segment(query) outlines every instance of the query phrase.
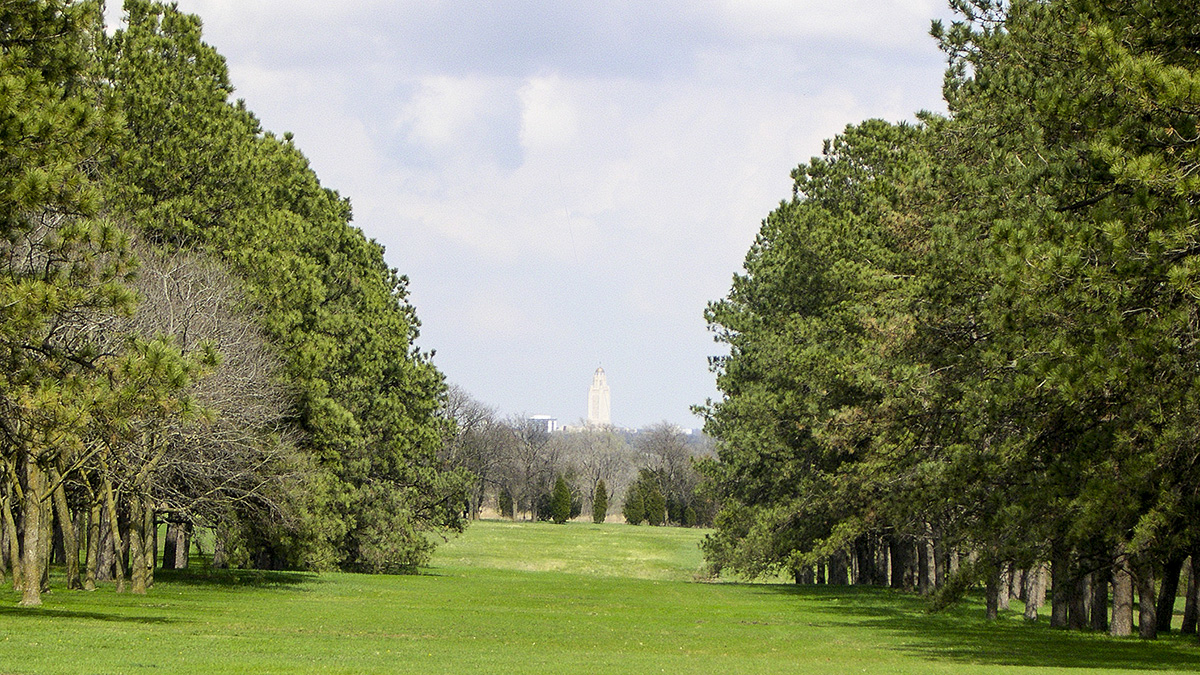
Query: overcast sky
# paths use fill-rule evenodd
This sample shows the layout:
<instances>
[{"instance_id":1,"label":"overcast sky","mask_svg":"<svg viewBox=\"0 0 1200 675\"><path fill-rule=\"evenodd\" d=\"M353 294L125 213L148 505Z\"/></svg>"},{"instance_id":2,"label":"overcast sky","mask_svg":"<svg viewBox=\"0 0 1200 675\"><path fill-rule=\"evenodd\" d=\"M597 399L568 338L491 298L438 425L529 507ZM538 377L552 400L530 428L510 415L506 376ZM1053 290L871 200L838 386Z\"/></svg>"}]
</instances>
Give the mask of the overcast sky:
<instances>
[{"instance_id":1,"label":"overcast sky","mask_svg":"<svg viewBox=\"0 0 1200 675\"><path fill-rule=\"evenodd\" d=\"M179 0L180 9L202 16L206 40L227 58L236 93L272 132L292 131L323 183L351 199L357 226L385 246L388 262L410 278L411 298L423 323L419 347L436 351L435 362L448 378L503 414L550 414L569 424L584 417L592 372L603 365L611 388L613 423L634 428L666 420L688 428L702 425L688 408L718 395L706 357L720 353L702 317L706 304L725 295L764 216L791 192L790 169L821 151L822 140L865 118L911 119L917 110L943 110L940 92L944 60L928 33L931 18L948 15L943 0L511 1L401 0Z\"/></svg>"}]
</instances>

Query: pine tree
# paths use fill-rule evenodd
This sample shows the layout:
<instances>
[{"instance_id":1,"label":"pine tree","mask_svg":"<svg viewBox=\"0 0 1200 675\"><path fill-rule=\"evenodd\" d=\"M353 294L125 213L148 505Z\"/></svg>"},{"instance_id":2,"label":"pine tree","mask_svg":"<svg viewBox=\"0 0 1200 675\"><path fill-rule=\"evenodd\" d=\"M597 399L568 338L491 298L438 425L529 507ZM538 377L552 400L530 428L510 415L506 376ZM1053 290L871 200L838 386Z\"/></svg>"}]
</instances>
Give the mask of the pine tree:
<instances>
[{"instance_id":1,"label":"pine tree","mask_svg":"<svg viewBox=\"0 0 1200 675\"><path fill-rule=\"evenodd\" d=\"M627 491L623 505L622 512L626 523L632 525L638 525L645 520L646 516L645 509L644 497L641 491L636 484Z\"/></svg>"},{"instance_id":2,"label":"pine tree","mask_svg":"<svg viewBox=\"0 0 1200 675\"><path fill-rule=\"evenodd\" d=\"M604 522L607 516L608 505L607 488L604 481L600 480L597 484L594 497L592 514L593 522L597 524Z\"/></svg>"},{"instance_id":3,"label":"pine tree","mask_svg":"<svg viewBox=\"0 0 1200 675\"><path fill-rule=\"evenodd\" d=\"M564 478L560 474L557 478L551 497L551 514L553 522L557 524L563 524L570 519L572 496L569 488Z\"/></svg>"},{"instance_id":4,"label":"pine tree","mask_svg":"<svg viewBox=\"0 0 1200 675\"><path fill-rule=\"evenodd\" d=\"M666 521L666 500L657 482L650 484L645 497L645 516L649 525L654 526L662 526Z\"/></svg>"}]
</instances>

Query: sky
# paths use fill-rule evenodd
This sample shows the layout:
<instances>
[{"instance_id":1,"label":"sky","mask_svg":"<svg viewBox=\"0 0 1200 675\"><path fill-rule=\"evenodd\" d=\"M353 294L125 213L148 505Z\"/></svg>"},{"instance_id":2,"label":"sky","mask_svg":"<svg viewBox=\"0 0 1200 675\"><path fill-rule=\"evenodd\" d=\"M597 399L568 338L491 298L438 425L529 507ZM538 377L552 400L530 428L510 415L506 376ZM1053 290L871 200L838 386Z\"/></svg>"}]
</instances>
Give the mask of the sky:
<instances>
[{"instance_id":1,"label":"sky","mask_svg":"<svg viewBox=\"0 0 1200 675\"><path fill-rule=\"evenodd\" d=\"M918 110L944 111L940 90L945 59L928 33L931 19L950 16L943 0L592 0L340 0L178 0L179 9L202 17L205 40L226 57L236 93L271 132L291 131L323 183L351 200L355 224L385 247L387 262L409 278L410 299L423 323L418 343L448 379L504 416L548 414L569 425L584 418L593 371L603 366L610 386L614 424L635 428L666 421L689 429L703 426L690 407L720 396L707 358L727 351L714 341L703 317L706 304L725 296L765 216L791 193L790 170L821 152L823 140L864 119L911 120Z\"/></svg>"}]
</instances>

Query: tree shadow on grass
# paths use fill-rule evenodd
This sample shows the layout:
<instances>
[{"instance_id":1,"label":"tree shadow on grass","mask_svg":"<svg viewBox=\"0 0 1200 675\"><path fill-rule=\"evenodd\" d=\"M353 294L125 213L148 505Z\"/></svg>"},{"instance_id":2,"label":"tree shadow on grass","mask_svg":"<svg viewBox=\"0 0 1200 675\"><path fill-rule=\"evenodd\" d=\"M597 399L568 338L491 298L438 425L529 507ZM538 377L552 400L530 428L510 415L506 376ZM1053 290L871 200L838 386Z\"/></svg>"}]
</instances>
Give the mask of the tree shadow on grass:
<instances>
[{"instance_id":1,"label":"tree shadow on grass","mask_svg":"<svg viewBox=\"0 0 1200 675\"><path fill-rule=\"evenodd\" d=\"M6 620L10 619L17 620L25 618L81 619L111 622L134 623L148 625L161 625L177 623L177 620L164 617L148 616L137 616L114 613L57 609L38 607L0 606L0 619Z\"/></svg>"},{"instance_id":2,"label":"tree shadow on grass","mask_svg":"<svg viewBox=\"0 0 1200 675\"><path fill-rule=\"evenodd\" d=\"M158 570L155 574L156 581L178 585L217 587L232 589L282 589L308 592L310 586L323 582L317 574L309 572L258 570L246 569L188 568L181 570Z\"/></svg>"},{"instance_id":3,"label":"tree shadow on grass","mask_svg":"<svg viewBox=\"0 0 1200 675\"><path fill-rule=\"evenodd\" d=\"M1051 629L1046 621L1028 623L1016 612L1003 613L997 622L985 622L981 600L973 598L937 614L926 613L926 601L914 595L886 589L848 586L812 587L780 585L763 587L762 593L782 593L803 598L810 609L838 617L825 625L832 627L850 625L891 634L897 643L891 648L928 660L978 665L1015 666L1045 668L1112 669L1155 671L1167 670L1200 671L1200 649L1195 636L1165 635L1153 642L1133 638L1114 638L1103 633L1070 631Z\"/></svg>"}]
</instances>

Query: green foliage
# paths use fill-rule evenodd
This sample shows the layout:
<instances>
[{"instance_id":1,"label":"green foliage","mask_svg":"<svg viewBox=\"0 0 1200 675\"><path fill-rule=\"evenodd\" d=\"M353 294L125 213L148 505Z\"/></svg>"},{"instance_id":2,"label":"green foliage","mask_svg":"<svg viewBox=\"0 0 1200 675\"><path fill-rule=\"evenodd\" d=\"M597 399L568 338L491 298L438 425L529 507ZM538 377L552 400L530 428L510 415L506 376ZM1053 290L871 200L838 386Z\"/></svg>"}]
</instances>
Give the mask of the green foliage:
<instances>
[{"instance_id":1,"label":"green foliage","mask_svg":"<svg viewBox=\"0 0 1200 675\"><path fill-rule=\"evenodd\" d=\"M595 524L603 523L606 520L608 507L608 502L607 487L604 481L600 480L597 484L593 501L592 519Z\"/></svg>"},{"instance_id":2,"label":"green foliage","mask_svg":"<svg viewBox=\"0 0 1200 675\"><path fill-rule=\"evenodd\" d=\"M644 497L645 507L645 516L648 524L654 526L662 526L666 521L666 504L664 496L656 483L652 483Z\"/></svg>"},{"instance_id":3,"label":"green foliage","mask_svg":"<svg viewBox=\"0 0 1200 675\"><path fill-rule=\"evenodd\" d=\"M1198 340L1196 310L1198 188L1194 170L1200 146L1199 54L1190 45L1200 19L1187 3L954 1L962 20L933 30L951 59L945 90L950 118L923 115L919 126L864 122L827 143L824 155L795 170L794 196L769 215L726 299L711 304L706 317L731 353L715 364L723 399L705 407L708 432L720 439L718 461L703 464L724 505L716 533L704 544L713 566L753 575L817 561L880 532L929 537L992 561L1028 563L1047 559L1053 549L1102 568L1124 546L1161 560L1192 545L1200 496L1195 490Z\"/></svg>"},{"instance_id":4,"label":"green foliage","mask_svg":"<svg viewBox=\"0 0 1200 675\"><path fill-rule=\"evenodd\" d=\"M407 280L385 264L382 247L351 226L349 202L320 185L307 160L289 141L265 132L241 102L229 102L230 86L223 58L201 40L200 20L168 6L142 0L127 1L128 25L106 42L102 53L112 100L124 113L132 140L110 164L108 173L115 204L129 212L145 236L164 246L196 246L220 257L242 277L249 302L260 309L260 323L283 361L285 383L300 395L293 419L305 435L300 447L312 457L304 482L288 497L292 510L308 514L291 522L305 529L264 544L277 565L324 561L348 568L381 570L414 565L428 554L424 532L456 531L462 527L460 508L467 488L466 473L443 471L437 453L450 424L438 414L445 383L426 355L413 348L419 323L407 298Z\"/></svg>"},{"instance_id":5,"label":"green foliage","mask_svg":"<svg viewBox=\"0 0 1200 675\"><path fill-rule=\"evenodd\" d=\"M623 504L622 513L626 523L632 525L638 525L646 520L646 513L644 496L641 490L631 486L627 492Z\"/></svg>"},{"instance_id":6,"label":"green foliage","mask_svg":"<svg viewBox=\"0 0 1200 675\"><path fill-rule=\"evenodd\" d=\"M566 482L560 474L556 479L551 498L551 519L558 524L563 524L571 517L572 505L572 496Z\"/></svg>"},{"instance_id":7,"label":"green foliage","mask_svg":"<svg viewBox=\"0 0 1200 675\"><path fill-rule=\"evenodd\" d=\"M644 521L653 526L660 526L667 523L667 504L661 487L659 474L642 468L637 479L628 489L624 501L623 514L627 523L634 524L639 524Z\"/></svg>"}]
</instances>

